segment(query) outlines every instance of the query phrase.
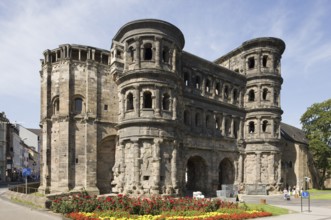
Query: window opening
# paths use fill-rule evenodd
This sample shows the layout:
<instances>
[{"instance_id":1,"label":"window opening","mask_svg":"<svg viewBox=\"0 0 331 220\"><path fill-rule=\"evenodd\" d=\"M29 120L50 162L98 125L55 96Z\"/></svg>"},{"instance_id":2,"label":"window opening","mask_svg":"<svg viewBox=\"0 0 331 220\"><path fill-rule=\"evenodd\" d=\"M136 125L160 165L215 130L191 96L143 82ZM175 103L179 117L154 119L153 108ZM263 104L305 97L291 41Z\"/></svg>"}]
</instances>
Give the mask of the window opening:
<instances>
[{"instance_id":1,"label":"window opening","mask_svg":"<svg viewBox=\"0 0 331 220\"><path fill-rule=\"evenodd\" d=\"M80 113L82 112L83 102L82 98L75 98L74 103L74 109L75 113Z\"/></svg>"},{"instance_id":2,"label":"window opening","mask_svg":"<svg viewBox=\"0 0 331 220\"><path fill-rule=\"evenodd\" d=\"M228 86L225 86L224 91L224 98L227 99L229 95L229 91Z\"/></svg>"},{"instance_id":3,"label":"window opening","mask_svg":"<svg viewBox=\"0 0 331 220\"><path fill-rule=\"evenodd\" d=\"M144 54L144 60L151 60L152 58L152 46L151 44L147 44L145 45Z\"/></svg>"},{"instance_id":4,"label":"window opening","mask_svg":"<svg viewBox=\"0 0 331 220\"><path fill-rule=\"evenodd\" d=\"M252 121L250 122L249 123L249 133L254 133L255 131L255 125L253 121Z\"/></svg>"},{"instance_id":5,"label":"window opening","mask_svg":"<svg viewBox=\"0 0 331 220\"><path fill-rule=\"evenodd\" d=\"M262 65L263 67L267 67L268 56L266 55L264 55L262 59Z\"/></svg>"},{"instance_id":6,"label":"window opening","mask_svg":"<svg viewBox=\"0 0 331 220\"><path fill-rule=\"evenodd\" d=\"M162 61L166 63L170 62L169 61L169 54L170 56L169 52L170 52L168 47L165 46L163 49L162 54Z\"/></svg>"},{"instance_id":7,"label":"window opening","mask_svg":"<svg viewBox=\"0 0 331 220\"><path fill-rule=\"evenodd\" d=\"M133 97L132 93L129 93L127 96L127 110L133 110L134 108L133 101Z\"/></svg>"},{"instance_id":8,"label":"window opening","mask_svg":"<svg viewBox=\"0 0 331 220\"><path fill-rule=\"evenodd\" d=\"M185 110L184 113L184 123L185 125L189 125L190 123L189 124L190 118L190 116L189 111Z\"/></svg>"},{"instance_id":9,"label":"window opening","mask_svg":"<svg viewBox=\"0 0 331 220\"><path fill-rule=\"evenodd\" d=\"M264 132L268 131L267 130L268 121L266 120L264 120L262 124L262 131Z\"/></svg>"},{"instance_id":10,"label":"window opening","mask_svg":"<svg viewBox=\"0 0 331 220\"><path fill-rule=\"evenodd\" d=\"M151 92L147 91L145 93L144 91L143 98L143 105L144 103L143 107L146 108L152 108L152 96Z\"/></svg>"},{"instance_id":11,"label":"window opening","mask_svg":"<svg viewBox=\"0 0 331 220\"><path fill-rule=\"evenodd\" d=\"M220 95L220 83L218 82L217 81L215 89L215 93L216 95Z\"/></svg>"},{"instance_id":12,"label":"window opening","mask_svg":"<svg viewBox=\"0 0 331 220\"><path fill-rule=\"evenodd\" d=\"M129 61L132 62L134 61L134 51L133 47L129 47L129 59L130 57Z\"/></svg>"},{"instance_id":13,"label":"window opening","mask_svg":"<svg viewBox=\"0 0 331 220\"><path fill-rule=\"evenodd\" d=\"M235 138L239 137L238 136L238 122L236 121L234 121L233 132Z\"/></svg>"},{"instance_id":14,"label":"window opening","mask_svg":"<svg viewBox=\"0 0 331 220\"><path fill-rule=\"evenodd\" d=\"M108 109L108 105L104 105L104 110L107 111Z\"/></svg>"},{"instance_id":15,"label":"window opening","mask_svg":"<svg viewBox=\"0 0 331 220\"><path fill-rule=\"evenodd\" d=\"M206 128L209 128L210 126L210 117L208 114L206 117L206 122L205 120L206 126Z\"/></svg>"},{"instance_id":16,"label":"window opening","mask_svg":"<svg viewBox=\"0 0 331 220\"><path fill-rule=\"evenodd\" d=\"M170 110L170 98L169 94L165 93L167 94L164 94L162 102L163 110Z\"/></svg>"},{"instance_id":17,"label":"window opening","mask_svg":"<svg viewBox=\"0 0 331 220\"><path fill-rule=\"evenodd\" d=\"M263 88L262 98L264 101L267 100L268 89L266 87L264 90Z\"/></svg>"},{"instance_id":18,"label":"window opening","mask_svg":"<svg viewBox=\"0 0 331 220\"><path fill-rule=\"evenodd\" d=\"M237 89L234 89L233 92L233 99L234 103L237 102L238 97L238 93Z\"/></svg>"},{"instance_id":19,"label":"window opening","mask_svg":"<svg viewBox=\"0 0 331 220\"><path fill-rule=\"evenodd\" d=\"M196 76L196 89L200 89L200 77L198 76Z\"/></svg>"},{"instance_id":20,"label":"window opening","mask_svg":"<svg viewBox=\"0 0 331 220\"><path fill-rule=\"evenodd\" d=\"M217 130L220 129L220 119L218 118L216 118L215 123L216 121L215 126L215 127Z\"/></svg>"},{"instance_id":21,"label":"window opening","mask_svg":"<svg viewBox=\"0 0 331 220\"><path fill-rule=\"evenodd\" d=\"M210 81L208 78L206 81L206 85L205 90L206 92L210 92Z\"/></svg>"},{"instance_id":22,"label":"window opening","mask_svg":"<svg viewBox=\"0 0 331 220\"><path fill-rule=\"evenodd\" d=\"M196 113L195 118L195 124L197 127L200 126L200 114L198 113Z\"/></svg>"},{"instance_id":23,"label":"window opening","mask_svg":"<svg viewBox=\"0 0 331 220\"><path fill-rule=\"evenodd\" d=\"M249 59L248 57L248 68L251 69L255 67L255 61L254 57L250 57Z\"/></svg>"},{"instance_id":24,"label":"window opening","mask_svg":"<svg viewBox=\"0 0 331 220\"><path fill-rule=\"evenodd\" d=\"M185 86L189 86L189 73L185 72L184 75L184 80Z\"/></svg>"},{"instance_id":25,"label":"window opening","mask_svg":"<svg viewBox=\"0 0 331 220\"><path fill-rule=\"evenodd\" d=\"M255 93L253 89L249 91L248 97L248 101L254 101L255 99Z\"/></svg>"}]
</instances>

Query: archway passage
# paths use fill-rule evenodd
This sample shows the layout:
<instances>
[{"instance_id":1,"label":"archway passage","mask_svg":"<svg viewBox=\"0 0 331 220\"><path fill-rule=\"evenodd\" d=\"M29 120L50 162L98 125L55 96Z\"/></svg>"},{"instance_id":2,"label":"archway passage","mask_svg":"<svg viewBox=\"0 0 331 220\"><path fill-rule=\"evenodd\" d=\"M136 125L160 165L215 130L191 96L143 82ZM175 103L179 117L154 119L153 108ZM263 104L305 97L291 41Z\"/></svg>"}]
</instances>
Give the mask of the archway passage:
<instances>
[{"instance_id":1,"label":"archway passage","mask_svg":"<svg viewBox=\"0 0 331 220\"><path fill-rule=\"evenodd\" d=\"M234 184L235 176L235 172L233 164L228 158L224 158L219 165L219 181L218 190L220 190L222 189L222 185L227 185Z\"/></svg>"},{"instance_id":2,"label":"archway passage","mask_svg":"<svg viewBox=\"0 0 331 220\"><path fill-rule=\"evenodd\" d=\"M101 194L111 193L111 182L113 179L113 173L112 169L114 165L115 161L115 149L116 145L114 136L110 137L108 137L101 141L101 142L98 147L97 152L97 186Z\"/></svg>"},{"instance_id":3,"label":"archway passage","mask_svg":"<svg viewBox=\"0 0 331 220\"><path fill-rule=\"evenodd\" d=\"M186 190L189 195L194 191L200 191L204 193L206 192L208 174L207 173L207 166L205 161L202 157L198 156L192 156L194 157L190 157L187 163L186 170L186 174L185 178L186 184Z\"/></svg>"}]
</instances>

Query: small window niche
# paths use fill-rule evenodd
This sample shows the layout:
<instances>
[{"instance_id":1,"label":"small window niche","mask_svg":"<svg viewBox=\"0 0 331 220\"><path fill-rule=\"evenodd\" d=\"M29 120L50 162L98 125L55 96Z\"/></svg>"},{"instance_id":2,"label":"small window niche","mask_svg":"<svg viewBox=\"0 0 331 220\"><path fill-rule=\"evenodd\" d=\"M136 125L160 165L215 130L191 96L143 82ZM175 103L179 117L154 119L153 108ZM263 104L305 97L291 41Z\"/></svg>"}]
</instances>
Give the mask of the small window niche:
<instances>
[{"instance_id":1,"label":"small window niche","mask_svg":"<svg viewBox=\"0 0 331 220\"><path fill-rule=\"evenodd\" d=\"M252 120L251 122L249 122L248 128L249 130L250 135L251 134L255 132L255 124Z\"/></svg>"},{"instance_id":2,"label":"small window niche","mask_svg":"<svg viewBox=\"0 0 331 220\"><path fill-rule=\"evenodd\" d=\"M268 61L268 56L266 55L265 54L262 58L262 65L265 69L267 67Z\"/></svg>"},{"instance_id":3,"label":"small window niche","mask_svg":"<svg viewBox=\"0 0 331 220\"><path fill-rule=\"evenodd\" d=\"M251 89L248 94L248 100L249 102L253 102L255 99L255 91L252 89Z\"/></svg>"},{"instance_id":4,"label":"small window niche","mask_svg":"<svg viewBox=\"0 0 331 220\"><path fill-rule=\"evenodd\" d=\"M133 96L132 93L130 93L127 95L126 106L127 107L126 110L129 111L134 110L133 100Z\"/></svg>"},{"instance_id":5,"label":"small window niche","mask_svg":"<svg viewBox=\"0 0 331 220\"><path fill-rule=\"evenodd\" d=\"M79 97L77 98L75 98L74 101L74 111L76 114L80 114L82 112L83 108L83 99Z\"/></svg>"},{"instance_id":6,"label":"small window niche","mask_svg":"<svg viewBox=\"0 0 331 220\"><path fill-rule=\"evenodd\" d=\"M188 87L190 82L190 81L189 78L190 80L189 76L190 78L189 73L185 72L184 75L184 83L186 87Z\"/></svg>"},{"instance_id":7,"label":"small window niche","mask_svg":"<svg viewBox=\"0 0 331 220\"><path fill-rule=\"evenodd\" d=\"M255 58L253 57L249 57L248 60L248 69L252 69L255 68Z\"/></svg>"},{"instance_id":8,"label":"small window niche","mask_svg":"<svg viewBox=\"0 0 331 220\"><path fill-rule=\"evenodd\" d=\"M264 133L267 132L268 122L269 121L265 120L262 122L262 130Z\"/></svg>"},{"instance_id":9,"label":"small window niche","mask_svg":"<svg viewBox=\"0 0 331 220\"><path fill-rule=\"evenodd\" d=\"M146 43L148 44L145 44L144 49L144 60L152 60L153 55L152 50L152 45L150 43Z\"/></svg>"},{"instance_id":10,"label":"small window niche","mask_svg":"<svg viewBox=\"0 0 331 220\"><path fill-rule=\"evenodd\" d=\"M169 111L170 109L170 95L166 93L163 95L162 103L162 107L164 111L165 110Z\"/></svg>"},{"instance_id":11,"label":"small window niche","mask_svg":"<svg viewBox=\"0 0 331 220\"><path fill-rule=\"evenodd\" d=\"M145 91L143 94L143 108L152 108L152 93L149 91Z\"/></svg>"}]
</instances>

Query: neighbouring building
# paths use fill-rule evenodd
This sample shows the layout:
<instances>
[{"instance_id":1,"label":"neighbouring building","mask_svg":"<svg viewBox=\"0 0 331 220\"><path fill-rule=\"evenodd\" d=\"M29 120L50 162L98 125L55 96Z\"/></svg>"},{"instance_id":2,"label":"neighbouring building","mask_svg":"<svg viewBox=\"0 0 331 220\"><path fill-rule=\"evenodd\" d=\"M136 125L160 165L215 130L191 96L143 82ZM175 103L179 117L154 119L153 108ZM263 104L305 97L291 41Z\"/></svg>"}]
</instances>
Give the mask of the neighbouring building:
<instances>
[{"instance_id":1,"label":"neighbouring building","mask_svg":"<svg viewBox=\"0 0 331 220\"><path fill-rule=\"evenodd\" d=\"M41 79L41 124L42 132L41 155L41 182L40 191L51 193L85 190L96 193L112 193L179 195L188 195L195 191L200 191L207 195L212 196L227 185L236 185L242 191L253 194L279 191L288 184L300 186L300 179L308 173L306 160L302 161L298 157L307 157L307 148L295 139L291 140L284 138L281 120L282 111L280 103L281 86L283 82L280 65L285 44L281 39L270 37L257 38L245 42L237 48L214 61L208 61L183 50L185 41L183 33L176 27L168 22L152 19L145 19L127 23L117 32L112 41L110 51L93 47L73 44L64 44L55 49L45 51L40 73ZM289 170L284 166L291 161L295 178L288 176ZM293 154L288 156L290 147Z\"/></svg>"}]
</instances>

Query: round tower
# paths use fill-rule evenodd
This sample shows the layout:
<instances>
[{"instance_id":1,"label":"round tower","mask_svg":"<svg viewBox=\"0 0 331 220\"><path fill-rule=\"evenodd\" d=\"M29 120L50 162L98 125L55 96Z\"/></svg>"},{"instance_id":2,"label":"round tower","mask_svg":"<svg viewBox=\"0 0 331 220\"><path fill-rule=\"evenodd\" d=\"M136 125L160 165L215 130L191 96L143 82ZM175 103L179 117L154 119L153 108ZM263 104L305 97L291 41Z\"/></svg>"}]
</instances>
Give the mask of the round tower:
<instances>
[{"instance_id":1,"label":"round tower","mask_svg":"<svg viewBox=\"0 0 331 220\"><path fill-rule=\"evenodd\" d=\"M261 184L268 187L266 190L272 190L273 187L277 187L280 182L280 171L281 167L280 160L280 151L279 147L280 139L280 128L281 116L283 112L280 105L280 91L283 80L281 76L280 62L282 54L285 49L285 44L282 40L275 38L257 38L243 43L241 47L242 51L241 55L242 65L241 72L246 75L247 80L245 97L244 98L244 107L246 111L244 136L246 147L245 151L246 155L245 163L245 180L247 189L251 183L254 188L257 184Z\"/></svg>"},{"instance_id":2,"label":"round tower","mask_svg":"<svg viewBox=\"0 0 331 220\"><path fill-rule=\"evenodd\" d=\"M113 183L113 191L121 193L148 194L174 194L178 193L176 170L177 162L177 133L178 113L177 109L178 97L181 91L178 87L180 78L178 71L179 59L184 43L184 38L182 32L172 24L159 20L147 19L130 22L123 26L114 37L111 49L111 73L118 86L119 108L118 133L118 143L116 151L116 161L113 170L115 177Z\"/></svg>"}]
</instances>

